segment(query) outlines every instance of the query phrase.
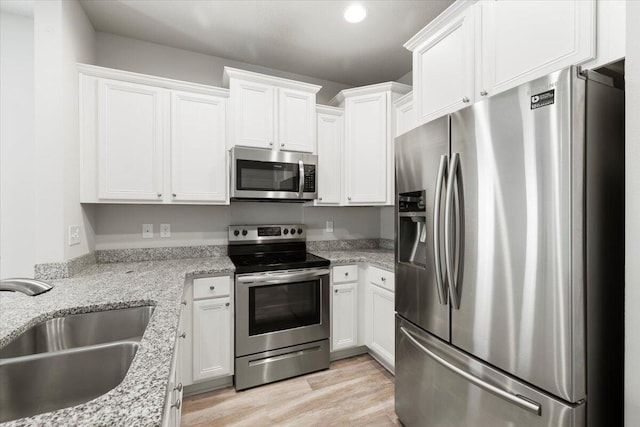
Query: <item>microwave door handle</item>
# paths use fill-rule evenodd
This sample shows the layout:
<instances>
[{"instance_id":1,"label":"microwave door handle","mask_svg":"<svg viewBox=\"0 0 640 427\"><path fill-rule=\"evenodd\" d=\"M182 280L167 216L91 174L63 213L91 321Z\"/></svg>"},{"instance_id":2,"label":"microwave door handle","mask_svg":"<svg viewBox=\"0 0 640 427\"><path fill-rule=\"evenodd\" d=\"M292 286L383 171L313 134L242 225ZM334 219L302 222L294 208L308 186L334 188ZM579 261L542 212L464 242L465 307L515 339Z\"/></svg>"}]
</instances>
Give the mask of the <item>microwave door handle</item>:
<instances>
[{"instance_id":1,"label":"microwave door handle","mask_svg":"<svg viewBox=\"0 0 640 427\"><path fill-rule=\"evenodd\" d=\"M299 198L303 198L304 184L305 179L304 172L304 164L302 160L298 160L299 170Z\"/></svg>"}]
</instances>

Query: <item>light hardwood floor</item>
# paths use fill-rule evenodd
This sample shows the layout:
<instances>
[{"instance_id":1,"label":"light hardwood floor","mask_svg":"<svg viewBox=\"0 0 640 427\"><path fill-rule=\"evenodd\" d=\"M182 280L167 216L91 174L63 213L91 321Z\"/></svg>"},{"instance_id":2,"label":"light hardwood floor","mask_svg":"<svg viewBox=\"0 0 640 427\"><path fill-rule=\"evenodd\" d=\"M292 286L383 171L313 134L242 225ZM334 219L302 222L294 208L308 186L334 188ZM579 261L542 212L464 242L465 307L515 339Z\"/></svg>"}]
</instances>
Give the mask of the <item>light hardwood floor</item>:
<instances>
[{"instance_id":1,"label":"light hardwood floor","mask_svg":"<svg viewBox=\"0 0 640 427\"><path fill-rule=\"evenodd\" d=\"M328 370L274 383L237 393L232 387L186 398L183 403L182 420L181 426L347 426L401 426L394 412L394 389L393 376L368 355L364 355L333 362Z\"/></svg>"}]
</instances>

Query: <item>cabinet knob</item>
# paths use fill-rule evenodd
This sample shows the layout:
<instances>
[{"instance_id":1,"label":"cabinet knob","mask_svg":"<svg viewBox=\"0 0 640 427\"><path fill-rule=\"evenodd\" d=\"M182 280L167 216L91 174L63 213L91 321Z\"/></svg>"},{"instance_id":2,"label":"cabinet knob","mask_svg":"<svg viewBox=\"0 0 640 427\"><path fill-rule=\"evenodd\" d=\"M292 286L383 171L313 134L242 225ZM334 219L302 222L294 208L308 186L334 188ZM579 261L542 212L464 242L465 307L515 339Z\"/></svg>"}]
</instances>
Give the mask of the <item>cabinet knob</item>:
<instances>
[{"instance_id":1,"label":"cabinet knob","mask_svg":"<svg viewBox=\"0 0 640 427\"><path fill-rule=\"evenodd\" d=\"M215 291L215 286L210 286L209 289L213 291L214 289Z\"/></svg>"},{"instance_id":2,"label":"cabinet knob","mask_svg":"<svg viewBox=\"0 0 640 427\"><path fill-rule=\"evenodd\" d=\"M269 145L272 146L275 144L273 142L269 142Z\"/></svg>"},{"instance_id":3,"label":"cabinet knob","mask_svg":"<svg viewBox=\"0 0 640 427\"><path fill-rule=\"evenodd\" d=\"M187 301L181 301L181 304L186 306L187 305Z\"/></svg>"},{"instance_id":4,"label":"cabinet knob","mask_svg":"<svg viewBox=\"0 0 640 427\"><path fill-rule=\"evenodd\" d=\"M186 332L184 332L178 336L181 338L186 338Z\"/></svg>"},{"instance_id":5,"label":"cabinet knob","mask_svg":"<svg viewBox=\"0 0 640 427\"><path fill-rule=\"evenodd\" d=\"M224 306L228 306L231 304L228 302L224 304L226 305Z\"/></svg>"},{"instance_id":6,"label":"cabinet knob","mask_svg":"<svg viewBox=\"0 0 640 427\"><path fill-rule=\"evenodd\" d=\"M176 193L172 193L172 197L175 197L173 198L177 197L177 194Z\"/></svg>"},{"instance_id":7,"label":"cabinet knob","mask_svg":"<svg viewBox=\"0 0 640 427\"><path fill-rule=\"evenodd\" d=\"M350 195L347 199L350 201L351 199Z\"/></svg>"},{"instance_id":8,"label":"cabinet knob","mask_svg":"<svg viewBox=\"0 0 640 427\"><path fill-rule=\"evenodd\" d=\"M162 193L157 193L157 197L160 198L162 197Z\"/></svg>"},{"instance_id":9,"label":"cabinet knob","mask_svg":"<svg viewBox=\"0 0 640 427\"><path fill-rule=\"evenodd\" d=\"M178 391L178 392L182 391L183 386L181 382L175 387L174 386L174 390Z\"/></svg>"},{"instance_id":10,"label":"cabinet knob","mask_svg":"<svg viewBox=\"0 0 640 427\"><path fill-rule=\"evenodd\" d=\"M322 197L319 197L319 201L322 201Z\"/></svg>"},{"instance_id":11,"label":"cabinet knob","mask_svg":"<svg viewBox=\"0 0 640 427\"><path fill-rule=\"evenodd\" d=\"M468 97L463 97L462 102L464 103L468 103L470 101Z\"/></svg>"},{"instance_id":12,"label":"cabinet knob","mask_svg":"<svg viewBox=\"0 0 640 427\"><path fill-rule=\"evenodd\" d=\"M345 272L345 276L348 276L350 274L347 272Z\"/></svg>"},{"instance_id":13,"label":"cabinet knob","mask_svg":"<svg viewBox=\"0 0 640 427\"><path fill-rule=\"evenodd\" d=\"M489 93L485 90L481 90L480 93L481 96L485 96Z\"/></svg>"},{"instance_id":14,"label":"cabinet knob","mask_svg":"<svg viewBox=\"0 0 640 427\"><path fill-rule=\"evenodd\" d=\"M181 400L179 399L171 406L174 407L179 410L181 406Z\"/></svg>"},{"instance_id":15,"label":"cabinet knob","mask_svg":"<svg viewBox=\"0 0 640 427\"><path fill-rule=\"evenodd\" d=\"M381 277L381 281L384 282L386 281L386 278L385 277Z\"/></svg>"},{"instance_id":16,"label":"cabinet knob","mask_svg":"<svg viewBox=\"0 0 640 427\"><path fill-rule=\"evenodd\" d=\"M338 293L338 289L335 289L334 292L337 293Z\"/></svg>"},{"instance_id":17,"label":"cabinet knob","mask_svg":"<svg viewBox=\"0 0 640 427\"><path fill-rule=\"evenodd\" d=\"M281 143L280 146L283 147L286 145L283 143Z\"/></svg>"}]
</instances>

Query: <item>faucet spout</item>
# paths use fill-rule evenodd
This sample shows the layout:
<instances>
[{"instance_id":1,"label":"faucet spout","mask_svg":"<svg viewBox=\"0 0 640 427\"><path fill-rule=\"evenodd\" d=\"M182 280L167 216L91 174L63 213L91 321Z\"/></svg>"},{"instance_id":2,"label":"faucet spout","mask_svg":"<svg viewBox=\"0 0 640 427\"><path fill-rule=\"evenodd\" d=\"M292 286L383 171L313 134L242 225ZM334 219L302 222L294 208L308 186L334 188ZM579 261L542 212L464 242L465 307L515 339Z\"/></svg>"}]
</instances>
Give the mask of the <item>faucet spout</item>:
<instances>
[{"instance_id":1,"label":"faucet spout","mask_svg":"<svg viewBox=\"0 0 640 427\"><path fill-rule=\"evenodd\" d=\"M38 280L26 278L12 278L10 279L6 279L0 280L0 291L16 291L21 292L29 296L35 296L51 290L54 285Z\"/></svg>"}]
</instances>

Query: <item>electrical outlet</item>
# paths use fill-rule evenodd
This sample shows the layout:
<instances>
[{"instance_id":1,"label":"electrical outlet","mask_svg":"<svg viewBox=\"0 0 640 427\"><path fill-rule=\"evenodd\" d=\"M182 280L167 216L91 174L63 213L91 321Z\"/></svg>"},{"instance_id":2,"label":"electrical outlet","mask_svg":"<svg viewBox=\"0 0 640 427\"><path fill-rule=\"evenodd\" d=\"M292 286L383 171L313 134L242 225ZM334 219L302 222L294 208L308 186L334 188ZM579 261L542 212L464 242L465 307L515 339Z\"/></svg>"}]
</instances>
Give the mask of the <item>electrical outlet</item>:
<instances>
[{"instance_id":1,"label":"electrical outlet","mask_svg":"<svg viewBox=\"0 0 640 427\"><path fill-rule=\"evenodd\" d=\"M153 224L143 224L143 228L142 235L143 238L153 238Z\"/></svg>"},{"instance_id":2,"label":"electrical outlet","mask_svg":"<svg viewBox=\"0 0 640 427\"><path fill-rule=\"evenodd\" d=\"M332 220L328 220L327 222L326 220L325 232L333 232L334 230L334 221Z\"/></svg>"},{"instance_id":3,"label":"electrical outlet","mask_svg":"<svg viewBox=\"0 0 640 427\"><path fill-rule=\"evenodd\" d=\"M161 224L160 227L160 237L162 238L166 238L171 237L171 229L170 224Z\"/></svg>"},{"instance_id":4,"label":"electrical outlet","mask_svg":"<svg viewBox=\"0 0 640 427\"><path fill-rule=\"evenodd\" d=\"M69 246L71 246L76 245L80 243L80 226L78 225L71 225L73 226L69 226L68 235L68 242Z\"/></svg>"}]
</instances>

